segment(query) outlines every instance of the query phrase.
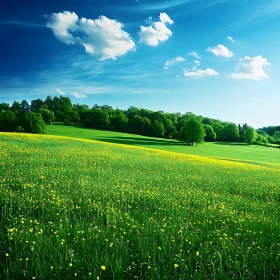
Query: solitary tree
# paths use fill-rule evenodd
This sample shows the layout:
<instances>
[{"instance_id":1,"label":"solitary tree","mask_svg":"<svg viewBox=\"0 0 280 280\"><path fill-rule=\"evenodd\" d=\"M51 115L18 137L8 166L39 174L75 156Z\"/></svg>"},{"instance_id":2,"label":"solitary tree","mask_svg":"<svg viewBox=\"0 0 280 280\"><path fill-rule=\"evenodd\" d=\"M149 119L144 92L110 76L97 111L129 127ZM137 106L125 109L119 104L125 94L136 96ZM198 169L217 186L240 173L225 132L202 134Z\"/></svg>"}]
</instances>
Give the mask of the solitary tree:
<instances>
[{"instance_id":1,"label":"solitary tree","mask_svg":"<svg viewBox=\"0 0 280 280\"><path fill-rule=\"evenodd\" d=\"M205 135L205 132L203 128L202 124L199 120L195 118L192 118L186 122L182 129L182 133L181 137L183 141L184 139L187 143L191 143L193 147L194 142L195 143L202 143Z\"/></svg>"}]
</instances>

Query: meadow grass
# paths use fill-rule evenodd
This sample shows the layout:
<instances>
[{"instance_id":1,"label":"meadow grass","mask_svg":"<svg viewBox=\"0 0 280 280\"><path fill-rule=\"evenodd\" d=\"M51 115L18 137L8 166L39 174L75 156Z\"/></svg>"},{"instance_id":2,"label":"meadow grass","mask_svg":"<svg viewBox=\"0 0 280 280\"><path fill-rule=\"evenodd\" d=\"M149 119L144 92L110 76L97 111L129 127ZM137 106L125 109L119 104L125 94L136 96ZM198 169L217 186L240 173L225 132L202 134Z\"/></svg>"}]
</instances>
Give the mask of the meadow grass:
<instances>
[{"instance_id":1,"label":"meadow grass","mask_svg":"<svg viewBox=\"0 0 280 280\"><path fill-rule=\"evenodd\" d=\"M280 231L279 222L280 208L279 169L151 149L63 137L5 133L0 133L0 279L280 279Z\"/></svg>"},{"instance_id":2,"label":"meadow grass","mask_svg":"<svg viewBox=\"0 0 280 280\"><path fill-rule=\"evenodd\" d=\"M175 140L149 137L131 134L107 131L89 129L81 127L66 126L58 125L49 125L47 128L47 134L54 135L58 135L93 140L97 140L105 142L123 144L157 149L174 152L188 154L218 158L234 159L238 161L247 161L251 163L259 164L260 162L265 163L280 164L280 149L255 145L248 145L244 143L230 143L222 142L208 143L206 142L193 147L179 142Z\"/></svg>"}]
</instances>

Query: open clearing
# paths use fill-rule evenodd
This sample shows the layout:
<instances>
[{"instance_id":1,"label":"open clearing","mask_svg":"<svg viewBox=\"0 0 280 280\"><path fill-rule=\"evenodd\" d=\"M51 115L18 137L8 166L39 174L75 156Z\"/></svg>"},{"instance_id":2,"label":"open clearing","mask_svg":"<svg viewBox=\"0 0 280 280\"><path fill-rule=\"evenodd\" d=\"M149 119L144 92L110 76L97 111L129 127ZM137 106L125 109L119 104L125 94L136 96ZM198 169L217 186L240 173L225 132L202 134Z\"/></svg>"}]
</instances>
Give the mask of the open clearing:
<instances>
[{"instance_id":1,"label":"open clearing","mask_svg":"<svg viewBox=\"0 0 280 280\"><path fill-rule=\"evenodd\" d=\"M0 133L0 244L0 279L75 279L160 279L280 279L280 249L279 204L280 200L279 169L255 165L130 146L52 136L4 133Z\"/></svg>"}]
</instances>

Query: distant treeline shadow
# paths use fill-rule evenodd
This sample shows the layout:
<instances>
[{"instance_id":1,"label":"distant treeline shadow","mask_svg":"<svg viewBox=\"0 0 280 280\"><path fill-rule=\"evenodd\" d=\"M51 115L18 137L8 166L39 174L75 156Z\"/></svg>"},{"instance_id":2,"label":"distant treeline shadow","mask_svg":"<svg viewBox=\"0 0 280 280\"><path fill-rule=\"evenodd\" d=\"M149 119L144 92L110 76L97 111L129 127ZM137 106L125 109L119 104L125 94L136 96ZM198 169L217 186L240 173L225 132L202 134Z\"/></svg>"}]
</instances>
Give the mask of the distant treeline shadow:
<instances>
[{"instance_id":1,"label":"distant treeline shadow","mask_svg":"<svg viewBox=\"0 0 280 280\"><path fill-rule=\"evenodd\" d=\"M186 146L186 144L174 141L169 141L162 139L150 139L134 137L107 137L105 138L93 138L96 140L106 142L119 144L136 145L153 145L172 146L176 145L177 146Z\"/></svg>"}]
</instances>

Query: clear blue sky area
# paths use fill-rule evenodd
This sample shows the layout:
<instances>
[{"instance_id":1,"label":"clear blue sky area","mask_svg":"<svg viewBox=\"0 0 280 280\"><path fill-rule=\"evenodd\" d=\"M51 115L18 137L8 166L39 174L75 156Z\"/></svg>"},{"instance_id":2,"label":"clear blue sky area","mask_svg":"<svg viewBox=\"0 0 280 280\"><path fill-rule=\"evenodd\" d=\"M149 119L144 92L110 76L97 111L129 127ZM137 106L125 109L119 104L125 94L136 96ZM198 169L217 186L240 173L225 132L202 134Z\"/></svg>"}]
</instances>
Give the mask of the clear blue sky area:
<instances>
[{"instance_id":1,"label":"clear blue sky area","mask_svg":"<svg viewBox=\"0 0 280 280\"><path fill-rule=\"evenodd\" d=\"M280 124L280 58L279 54L280 46L280 0L141 0L97 1L93 0L67 1L31 0L25 1L5 0L0 3L0 102L29 101L38 98L45 99L47 95L54 96L69 96L74 103L109 105L123 109L133 106L169 112L188 112L242 124L247 123L256 128L264 126Z\"/></svg>"}]
</instances>

